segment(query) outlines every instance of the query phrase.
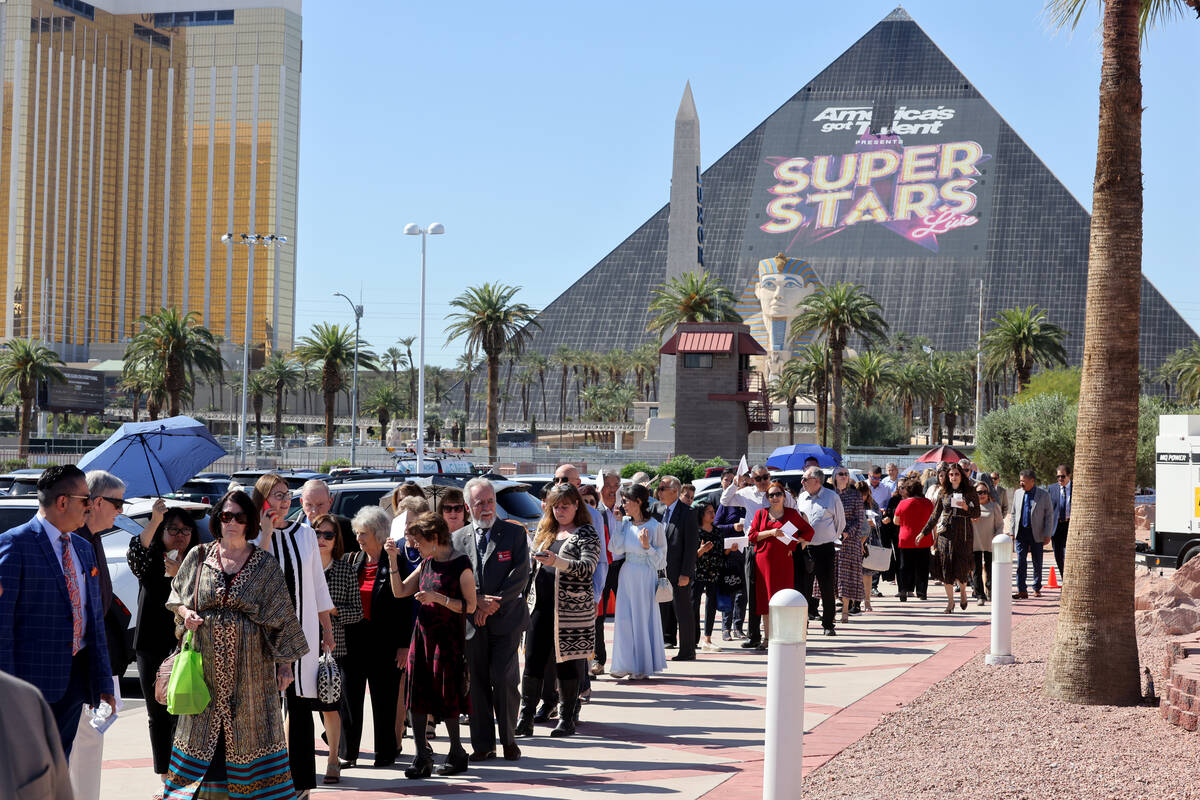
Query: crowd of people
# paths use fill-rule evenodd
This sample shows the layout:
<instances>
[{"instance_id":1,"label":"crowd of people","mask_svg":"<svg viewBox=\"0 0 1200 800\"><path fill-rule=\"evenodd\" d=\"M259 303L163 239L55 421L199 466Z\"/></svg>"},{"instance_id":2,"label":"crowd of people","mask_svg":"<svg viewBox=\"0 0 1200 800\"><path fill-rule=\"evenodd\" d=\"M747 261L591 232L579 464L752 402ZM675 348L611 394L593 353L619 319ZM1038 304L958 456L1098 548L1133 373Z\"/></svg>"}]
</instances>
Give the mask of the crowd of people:
<instances>
[{"instance_id":1,"label":"crowd of people","mask_svg":"<svg viewBox=\"0 0 1200 800\"><path fill-rule=\"evenodd\" d=\"M1027 558L1033 561L1033 592L1040 597L1043 543L1061 552L1070 511L1070 469L1061 466L1051 493L1026 469L1012 494L964 460L901 476L895 464L872 468L867 480L855 483L848 468L808 465L795 495L761 465L742 475L726 470L718 500L693 502L693 489L673 476L637 476L624 486L617 470L602 469L595 486L584 484L576 467L562 464L542 497L544 512L535 532L498 518L495 489L485 477L439 491L434 506L420 487L403 483L379 506L363 507L351 520L332 514L327 485L312 480L300 490L302 515L289 521L290 493L282 476L267 473L249 491L231 490L214 505L206 544L192 515L157 501L144 531L129 542L128 563L140 586L138 609L125 611L113 594L99 538L124 506L124 484L110 473L52 466L38 480L39 513L28 523L0 535L0 671L32 683L40 695L48 741L24 745L53 797L98 797L102 748L96 709L117 709L129 614L135 615L134 652L146 704L150 753L165 797L305 797L318 783L340 783L342 770L358 767L369 688L376 768L395 765L410 729L414 756L403 773L412 780L460 773L491 758L521 759L518 739L534 735L538 723L554 722L550 737L573 736L597 675L640 682L666 670L669 661L694 661L698 650L712 650L717 610L722 614L722 639L760 650L770 642L768 600L781 589L798 588L827 636L872 606L884 583L895 581L898 601L926 600L930 579L944 585L947 613L966 608L969 583L980 606L989 600L992 536L1004 529L1013 535L1018 557L1017 598L1027 597ZM211 701L197 714L172 715L156 695L156 678L186 631L200 654ZM316 771L316 719L330 748L323 776ZM442 725L449 747L439 767L430 741ZM887 552L884 563L863 561L873 547ZM4 698L20 690L7 677L0 685ZM605 624L612 617L612 659L605 644Z\"/></svg>"}]
</instances>

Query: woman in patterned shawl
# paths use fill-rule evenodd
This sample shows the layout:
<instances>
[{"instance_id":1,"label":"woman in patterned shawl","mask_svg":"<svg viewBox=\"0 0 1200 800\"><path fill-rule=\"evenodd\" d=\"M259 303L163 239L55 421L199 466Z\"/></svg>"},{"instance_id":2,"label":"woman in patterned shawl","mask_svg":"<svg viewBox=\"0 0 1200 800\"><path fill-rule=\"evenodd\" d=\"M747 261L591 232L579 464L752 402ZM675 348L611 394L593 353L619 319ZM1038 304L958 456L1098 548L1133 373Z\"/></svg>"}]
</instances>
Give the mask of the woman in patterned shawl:
<instances>
[{"instance_id":1,"label":"woman in patterned shawl","mask_svg":"<svg viewBox=\"0 0 1200 800\"><path fill-rule=\"evenodd\" d=\"M250 542L258 533L259 515L248 495L234 489L219 502L209 524L215 542L192 550L179 568L166 607L178 616L177 635L185 628L193 633L193 640L202 657L204 678L213 698L200 714L179 716L164 795L171 800L204 796L251 798L287 798L294 793L285 741L279 695L293 680L291 664L308 651L308 643L291 604L285 581L277 560Z\"/></svg>"},{"instance_id":2,"label":"woman in patterned shawl","mask_svg":"<svg viewBox=\"0 0 1200 800\"><path fill-rule=\"evenodd\" d=\"M537 563L533 581L534 604L530 627L526 635L526 657L522 683L522 709L517 735L530 735L532 726L531 712L541 694L543 678L550 659L554 659L561 696L560 721L551 736L571 736L575 731L579 709L578 698L581 678L594 649L596 609L592 581L600 556L600 541L592 525L589 510L574 485L564 482L551 487L545 498L545 510L534 539L534 558Z\"/></svg>"}]
</instances>

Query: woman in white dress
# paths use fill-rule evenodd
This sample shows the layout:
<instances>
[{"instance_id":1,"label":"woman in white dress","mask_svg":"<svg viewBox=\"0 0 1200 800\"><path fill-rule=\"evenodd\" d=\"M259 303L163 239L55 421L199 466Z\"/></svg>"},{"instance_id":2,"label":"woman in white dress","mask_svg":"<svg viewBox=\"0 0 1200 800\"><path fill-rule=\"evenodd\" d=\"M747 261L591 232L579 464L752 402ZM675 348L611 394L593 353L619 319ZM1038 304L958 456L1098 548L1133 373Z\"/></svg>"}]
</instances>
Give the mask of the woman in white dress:
<instances>
[{"instance_id":1,"label":"woman in white dress","mask_svg":"<svg viewBox=\"0 0 1200 800\"><path fill-rule=\"evenodd\" d=\"M617 594L611 674L614 678L630 677L642 679L667 669L660 611L655 596L659 569L665 568L667 543L662 524L649 516L649 492L645 486L634 484L623 491L625 519L619 529L611 532L609 547L614 557L623 554L624 558Z\"/></svg>"},{"instance_id":2,"label":"woman in white dress","mask_svg":"<svg viewBox=\"0 0 1200 800\"><path fill-rule=\"evenodd\" d=\"M295 611L308 643L308 652L293 665L294 682L288 687L285 699L288 721L288 751L293 783L299 797L306 797L315 786L316 763L314 742L315 732L313 713L319 710L317 686L317 664L321 652L333 652L335 645L332 627L331 612L334 607L328 588L315 532L302 517L290 523L286 518L291 502L291 493L285 479L276 473L266 473L256 483L250 497L261 514L261 533L255 544L275 557L284 576Z\"/></svg>"}]
</instances>

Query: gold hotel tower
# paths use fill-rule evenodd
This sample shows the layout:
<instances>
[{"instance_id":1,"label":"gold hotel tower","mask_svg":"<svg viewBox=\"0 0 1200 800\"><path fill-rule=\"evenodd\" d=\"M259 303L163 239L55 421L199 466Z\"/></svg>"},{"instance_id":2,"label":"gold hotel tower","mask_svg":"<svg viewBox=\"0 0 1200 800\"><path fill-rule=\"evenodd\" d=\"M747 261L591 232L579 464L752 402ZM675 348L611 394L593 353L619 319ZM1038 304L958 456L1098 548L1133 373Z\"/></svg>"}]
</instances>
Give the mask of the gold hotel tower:
<instances>
[{"instance_id":1,"label":"gold hotel tower","mask_svg":"<svg viewBox=\"0 0 1200 800\"><path fill-rule=\"evenodd\" d=\"M3 102L0 111L0 252L7 266L0 274L5 302L2 338L27 337L47 341L69 361L120 356L141 315L168 306L199 313L204 325L231 344L244 342L247 279L252 265L251 345L290 350L294 335L296 206L302 45L300 0L216 0L203 4L165 0L0 0L0 62L3 66ZM285 235L290 243L278 248L231 246L220 241L223 232Z\"/></svg>"}]
</instances>

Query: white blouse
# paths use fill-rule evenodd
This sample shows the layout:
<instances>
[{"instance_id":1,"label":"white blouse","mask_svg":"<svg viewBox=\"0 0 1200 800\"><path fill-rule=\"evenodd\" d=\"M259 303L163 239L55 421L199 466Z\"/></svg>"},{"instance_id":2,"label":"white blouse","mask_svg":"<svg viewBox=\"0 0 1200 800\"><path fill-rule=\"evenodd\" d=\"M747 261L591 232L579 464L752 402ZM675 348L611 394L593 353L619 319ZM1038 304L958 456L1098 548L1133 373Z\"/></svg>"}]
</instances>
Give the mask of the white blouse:
<instances>
[{"instance_id":1,"label":"white blouse","mask_svg":"<svg viewBox=\"0 0 1200 800\"><path fill-rule=\"evenodd\" d=\"M329 593L314 529L306 523L297 520L284 529L276 529L270 537L270 547L264 548L276 558L292 592L295 610L310 649L294 666L294 688L298 697L318 698L316 677L321 645L319 613L332 610L334 606ZM263 534L254 542L261 547Z\"/></svg>"}]
</instances>

